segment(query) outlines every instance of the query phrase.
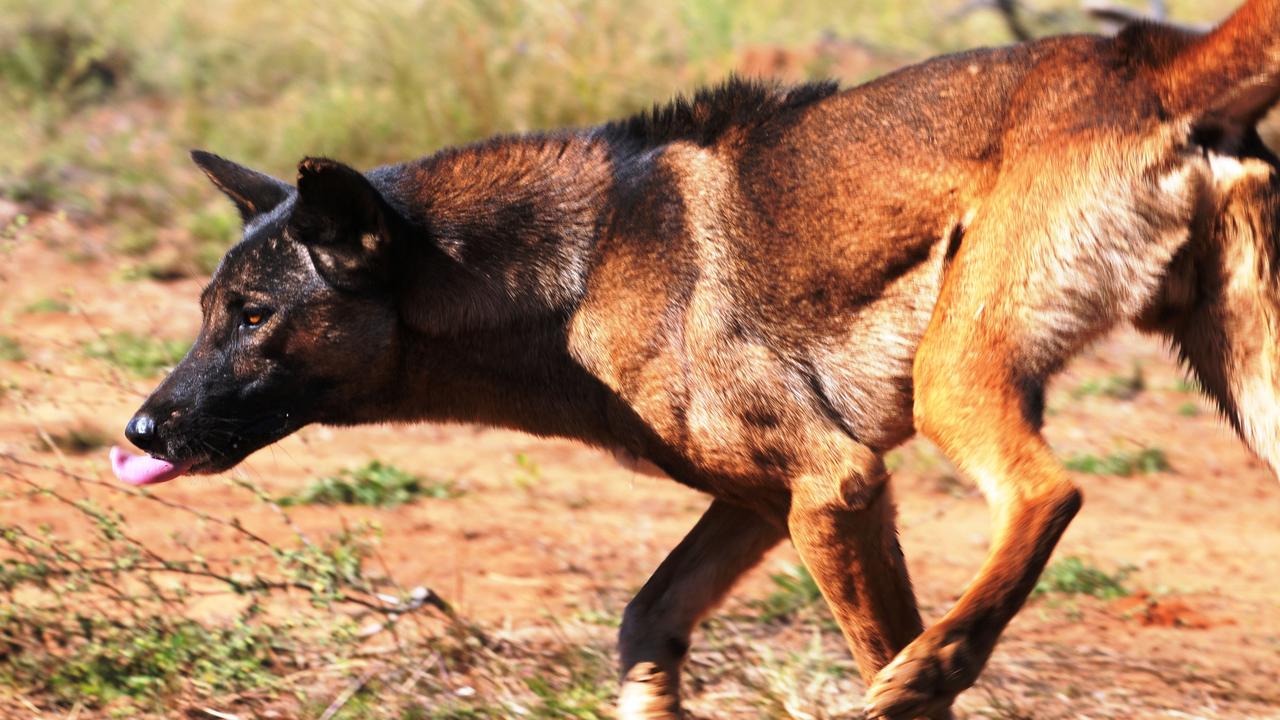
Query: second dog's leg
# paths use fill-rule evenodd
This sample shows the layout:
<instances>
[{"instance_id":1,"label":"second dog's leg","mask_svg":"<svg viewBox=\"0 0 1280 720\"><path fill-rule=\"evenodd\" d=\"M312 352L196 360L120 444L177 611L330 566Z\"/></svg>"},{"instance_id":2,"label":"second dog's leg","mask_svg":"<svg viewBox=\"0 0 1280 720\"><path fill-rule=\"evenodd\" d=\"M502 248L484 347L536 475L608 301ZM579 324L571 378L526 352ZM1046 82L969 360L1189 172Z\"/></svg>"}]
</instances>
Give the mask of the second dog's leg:
<instances>
[{"instance_id":1,"label":"second dog's leg","mask_svg":"<svg viewBox=\"0 0 1280 720\"><path fill-rule=\"evenodd\" d=\"M620 633L622 684L618 716L623 720L667 720L679 717L679 672L695 625L723 599L738 578L761 560L765 553L785 537L785 529L758 514L716 500L680 544L670 554L626 609Z\"/></svg>"}]
</instances>

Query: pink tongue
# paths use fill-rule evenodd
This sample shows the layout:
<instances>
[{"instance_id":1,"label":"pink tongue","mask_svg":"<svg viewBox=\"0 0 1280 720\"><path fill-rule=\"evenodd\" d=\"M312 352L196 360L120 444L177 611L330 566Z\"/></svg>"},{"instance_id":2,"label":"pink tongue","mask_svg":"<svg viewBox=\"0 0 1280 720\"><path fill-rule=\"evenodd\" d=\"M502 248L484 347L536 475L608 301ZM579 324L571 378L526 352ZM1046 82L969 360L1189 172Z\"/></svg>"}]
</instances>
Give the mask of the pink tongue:
<instances>
[{"instance_id":1,"label":"pink tongue","mask_svg":"<svg viewBox=\"0 0 1280 720\"><path fill-rule=\"evenodd\" d=\"M190 467L190 463L178 465L147 455L134 455L118 447L112 447L109 454L112 469L117 478L127 484L139 486L161 483L171 480L185 473Z\"/></svg>"}]
</instances>

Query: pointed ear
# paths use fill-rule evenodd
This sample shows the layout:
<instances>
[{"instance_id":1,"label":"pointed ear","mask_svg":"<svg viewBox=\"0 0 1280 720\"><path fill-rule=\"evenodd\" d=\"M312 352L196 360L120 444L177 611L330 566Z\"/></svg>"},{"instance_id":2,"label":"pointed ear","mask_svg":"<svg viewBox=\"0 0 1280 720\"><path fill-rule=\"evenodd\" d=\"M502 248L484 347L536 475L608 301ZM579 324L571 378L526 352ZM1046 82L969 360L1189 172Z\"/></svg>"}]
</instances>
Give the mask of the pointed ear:
<instances>
[{"instance_id":1,"label":"pointed ear","mask_svg":"<svg viewBox=\"0 0 1280 720\"><path fill-rule=\"evenodd\" d=\"M353 290L367 289L387 279L390 236L389 221L391 211L377 190L364 175L347 165L325 158L306 158L300 163L297 184L298 200L288 226L293 237L307 248L317 269L327 281L337 287Z\"/></svg>"},{"instance_id":2,"label":"pointed ear","mask_svg":"<svg viewBox=\"0 0 1280 720\"><path fill-rule=\"evenodd\" d=\"M1166 107L1175 114L1188 114L1199 119L1203 125L1252 129L1280 99L1280 0L1248 0L1241 8L1211 32L1194 38L1160 70L1166 89Z\"/></svg>"},{"instance_id":3,"label":"pointed ear","mask_svg":"<svg viewBox=\"0 0 1280 720\"><path fill-rule=\"evenodd\" d=\"M282 202L293 192L293 188L284 182L245 167L214 154L199 150L192 150L190 154L193 161L202 170L215 186L231 199L239 211L245 224L255 217L271 211Z\"/></svg>"}]
</instances>

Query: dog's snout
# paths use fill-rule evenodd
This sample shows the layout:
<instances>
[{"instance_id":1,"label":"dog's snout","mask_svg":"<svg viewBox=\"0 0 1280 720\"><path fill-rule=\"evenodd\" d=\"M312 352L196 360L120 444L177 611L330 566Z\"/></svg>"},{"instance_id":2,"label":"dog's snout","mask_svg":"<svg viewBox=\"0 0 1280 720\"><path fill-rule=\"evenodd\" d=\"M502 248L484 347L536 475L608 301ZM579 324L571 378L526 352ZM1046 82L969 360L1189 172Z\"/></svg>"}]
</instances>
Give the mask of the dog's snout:
<instances>
[{"instance_id":1,"label":"dog's snout","mask_svg":"<svg viewBox=\"0 0 1280 720\"><path fill-rule=\"evenodd\" d=\"M151 415L141 411L129 421L125 430L125 434L129 441L141 450L152 452L158 443L155 419Z\"/></svg>"}]
</instances>

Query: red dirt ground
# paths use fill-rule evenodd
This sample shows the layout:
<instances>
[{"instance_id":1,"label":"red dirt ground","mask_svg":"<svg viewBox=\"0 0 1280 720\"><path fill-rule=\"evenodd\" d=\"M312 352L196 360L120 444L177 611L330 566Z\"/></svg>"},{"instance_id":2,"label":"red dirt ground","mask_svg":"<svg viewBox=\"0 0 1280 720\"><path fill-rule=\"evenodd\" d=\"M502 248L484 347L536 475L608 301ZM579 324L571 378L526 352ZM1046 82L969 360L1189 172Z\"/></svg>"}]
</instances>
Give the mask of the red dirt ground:
<instances>
[{"instance_id":1,"label":"red dirt ground","mask_svg":"<svg viewBox=\"0 0 1280 720\"><path fill-rule=\"evenodd\" d=\"M1049 403L1048 436L1063 455L1145 447L1164 449L1173 471L1129 478L1079 475L1087 502L1054 557L1078 556L1105 570L1133 566L1125 584L1143 594L1121 602L1069 597L1035 600L1012 624L981 685L961 705L986 717L1007 689L1044 700L1027 717L1280 718L1280 485L1199 398L1177 387L1182 374L1159 343L1123 330L1073 364L1056 384ZM427 500L392 510L296 507L293 518L305 531L318 533L370 518L384 527L383 557L400 583L431 587L467 614L494 625L516 628L583 611L621 611L620 599L639 586L707 505L707 499L672 482L634 474L603 453L569 442L469 426L310 428L255 456L236 472L279 494L298 489L311 479L376 458L427 476L455 480L467 493L456 500ZM88 424L123 442L119 430L155 380L138 379L85 356L81 347L102 332L123 330L169 338L191 338L198 325L198 279L167 283L121 280L117 258L67 259L103 245L100 239L47 217L0 257L0 320L3 334L20 339L29 359L0 363L0 377L9 388L0 401L0 453L109 480L105 450L63 459L49 451L38 435ZM989 533L986 507L967 482L954 480L933 449L917 441L901 451L895 480L904 545L925 614L936 619L957 596L983 557ZM265 533L288 533L266 507L220 478L190 478L156 489L167 498L242 520ZM211 558L244 551L226 532L140 502L125 508L133 532L153 544L171 547L175 532ZM76 532L56 501L16 495L0 499L3 516ZM1141 362L1147 389L1130 401L1070 393L1086 382L1128 372ZM772 589L767 575L797 562L793 549L784 546L751 575L735 597L758 597ZM24 311L31 303L69 291L72 313L35 314ZM18 470L31 480L75 494L73 484L53 472ZM1186 418L1188 402L1200 412Z\"/></svg>"}]
</instances>

